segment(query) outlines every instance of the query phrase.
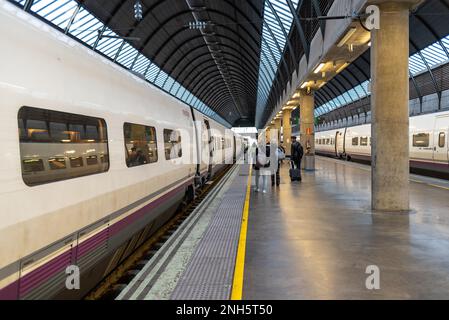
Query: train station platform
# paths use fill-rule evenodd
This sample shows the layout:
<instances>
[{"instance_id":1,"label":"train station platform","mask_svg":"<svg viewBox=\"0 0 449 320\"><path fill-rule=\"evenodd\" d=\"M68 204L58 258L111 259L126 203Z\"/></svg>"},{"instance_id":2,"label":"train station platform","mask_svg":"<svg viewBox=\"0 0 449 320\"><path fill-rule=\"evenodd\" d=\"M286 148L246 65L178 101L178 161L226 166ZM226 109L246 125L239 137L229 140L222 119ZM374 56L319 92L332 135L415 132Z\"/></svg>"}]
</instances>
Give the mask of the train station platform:
<instances>
[{"instance_id":1,"label":"train station platform","mask_svg":"<svg viewBox=\"0 0 449 320\"><path fill-rule=\"evenodd\" d=\"M449 181L411 175L411 212L406 214L370 211L370 166L319 157L316 158L317 171L303 173L303 182L289 182L287 163L281 165L281 185L264 194L254 192L254 178L248 180L249 165L236 166L216 189L185 222L122 292L117 299L198 299L202 300L241 298L245 300L284 299L445 299L449 290L449 187ZM378 266L380 273L380 290L370 290L366 288L367 266ZM245 219L245 200L249 217ZM242 261L241 250L245 253Z\"/></svg>"},{"instance_id":2,"label":"train station platform","mask_svg":"<svg viewBox=\"0 0 449 320\"><path fill-rule=\"evenodd\" d=\"M247 236L243 299L447 299L449 289L449 185L447 181L412 175L410 183L410 194L412 213L404 214L371 211L370 166L326 158L316 157L316 171L303 173L303 183L291 183L288 178L288 166L284 164L281 170L281 185L268 194L252 193ZM378 266L380 273L380 290L368 290L365 284L367 279L366 268L371 265Z\"/></svg>"},{"instance_id":3,"label":"train station platform","mask_svg":"<svg viewBox=\"0 0 449 320\"><path fill-rule=\"evenodd\" d=\"M193 300L226 300L231 298L234 276L235 263L239 244L243 210L250 191L248 184L249 165L238 165L229 171L213 190L190 215L169 239L148 262L116 299L121 300L152 300L156 299Z\"/></svg>"}]
</instances>

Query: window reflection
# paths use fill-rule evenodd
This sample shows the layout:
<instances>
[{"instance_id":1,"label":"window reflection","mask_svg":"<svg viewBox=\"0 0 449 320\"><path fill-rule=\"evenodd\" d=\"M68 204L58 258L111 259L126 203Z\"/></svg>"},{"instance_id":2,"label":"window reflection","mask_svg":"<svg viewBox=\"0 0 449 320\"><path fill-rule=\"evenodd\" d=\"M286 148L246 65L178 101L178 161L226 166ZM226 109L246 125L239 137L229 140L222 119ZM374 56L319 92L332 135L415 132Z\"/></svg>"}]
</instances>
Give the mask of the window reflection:
<instances>
[{"instance_id":1,"label":"window reflection","mask_svg":"<svg viewBox=\"0 0 449 320\"><path fill-rule=\"evenodd\" d=\"M128 167L132 167L157 162L158 160L157 144L156 131L154 127L128 123L124 123L124 130L126 154L126 163Z\"/></svg>"},{"instance_id":2,"label":"window reflection","mask_svg":"<svg viewBox=\"0 0 449 320\"><path fill-rule=\"evenodd\" d=\"M181 135L179 131L176 130L164 129L164 142L165 156L166 160L169 160L178 158L182 157Z\"/></svg>"},{"instance_id":3,"label":"window reflection","mask_svg":"<svg viewBox=\"0 0 449 320\"><path fill-rule=\"evenodd\" d=\"M109 162L106 123L103 119L81 115L30 107L22 107L18 114L18 122L23 180L27 185L31 186L63 180L97 173L106 172L109 168ZM98 158L103 159L99 163Z\"/></svg>"}]
</instances>

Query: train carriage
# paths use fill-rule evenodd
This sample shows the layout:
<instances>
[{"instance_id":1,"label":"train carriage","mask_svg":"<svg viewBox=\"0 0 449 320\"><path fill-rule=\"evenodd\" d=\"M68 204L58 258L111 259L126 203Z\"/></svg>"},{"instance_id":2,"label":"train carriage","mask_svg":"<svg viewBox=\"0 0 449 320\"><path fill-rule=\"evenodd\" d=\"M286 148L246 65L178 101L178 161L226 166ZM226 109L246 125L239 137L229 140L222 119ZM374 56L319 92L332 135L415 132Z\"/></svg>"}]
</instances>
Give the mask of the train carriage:
<instances>
[{"instance_id":1,"label":"train carriage","mask_svg":"<svg viewBox=\"0 0 449 320\"><path fill-rule=\"evenodd\" d=\"M410 117L409 134L409 142L410 168L414 171L439 176L449 177L449 145L448 141L449 129L449 111L442 111L440 112L427 114ZM367 162L371 162L371 147L372 143L371 130L371 124L361 125L341 128L332 130L317 132L315 136L317 154L330 155L349 160L353 159Z\"/></svg>"},{"instance_id":2,"label":"train carriage","mask_svg":"<svg viewBox=\"0 0 449 320\"><path fill-rule=\"evenodd\" d=\"M0 170L0 299L78 298L83 296L171 217L182 202L194 196L194 189L226 166L222 163L233 163L234 136L224 127L89 49L12 5L2 2L0 9L1 60L0 94L2 98L0 142L3 164ZM80 267L82 290L69 291L65 288L66 268L72 265Z\"/></svg>"}]
</instances>

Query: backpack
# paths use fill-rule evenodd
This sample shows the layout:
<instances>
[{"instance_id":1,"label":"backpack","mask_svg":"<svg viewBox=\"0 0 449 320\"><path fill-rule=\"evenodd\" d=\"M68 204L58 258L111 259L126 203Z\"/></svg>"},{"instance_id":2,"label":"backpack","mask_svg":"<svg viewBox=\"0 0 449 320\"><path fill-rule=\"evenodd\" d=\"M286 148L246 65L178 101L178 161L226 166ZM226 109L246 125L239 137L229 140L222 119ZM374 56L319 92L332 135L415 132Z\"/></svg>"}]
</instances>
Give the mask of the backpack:
<instances>
[{"instance_id":1,"label":"backpack","mask_svg":"<svg viewBox=\"0 0 449 320\"><path fill-rule=\"evenodd\" d=\"M270 166L270 162L267 156L266 152L259 152L259 149L256 149L256 168L268 167Z\"/></svg>"},{"instance_id":2,"label":"backpack","mask_svg":"<svg viewBox=\"0 0 449 320\"><path fill-rule=\"evenodd\" d=\"M277 154L278 160L282 160L285 159L285 154L281 148L277 148Z\"/></svg>"}]
</instances>

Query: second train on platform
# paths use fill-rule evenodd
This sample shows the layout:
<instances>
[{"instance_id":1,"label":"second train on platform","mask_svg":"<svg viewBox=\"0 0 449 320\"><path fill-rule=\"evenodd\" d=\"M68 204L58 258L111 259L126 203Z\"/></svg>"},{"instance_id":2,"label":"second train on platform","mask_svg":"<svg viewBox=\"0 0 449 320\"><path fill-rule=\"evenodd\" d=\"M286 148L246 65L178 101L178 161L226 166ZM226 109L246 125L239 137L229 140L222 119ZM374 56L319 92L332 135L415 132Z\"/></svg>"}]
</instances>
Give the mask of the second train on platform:
<instances>
[{"instance_id":1,"label":"second train on platform","mask_svg":"<svg viewBox=\"0 0 449 320\"><path fill-rule=\"evenodd\" d=\"M433 175L449 175L449 145L448 141L449 133L449 111L440 112L410 117L409 143L410 161L410 166L412 170L419 171L424 171ZM371 161L371 145L372 141L371 132L371 124L365 124L356 126L344 127L337 129L317 132L315 135L315 148L317 154L334 156L348 160Z\"/></svg>"}]
</instances>

